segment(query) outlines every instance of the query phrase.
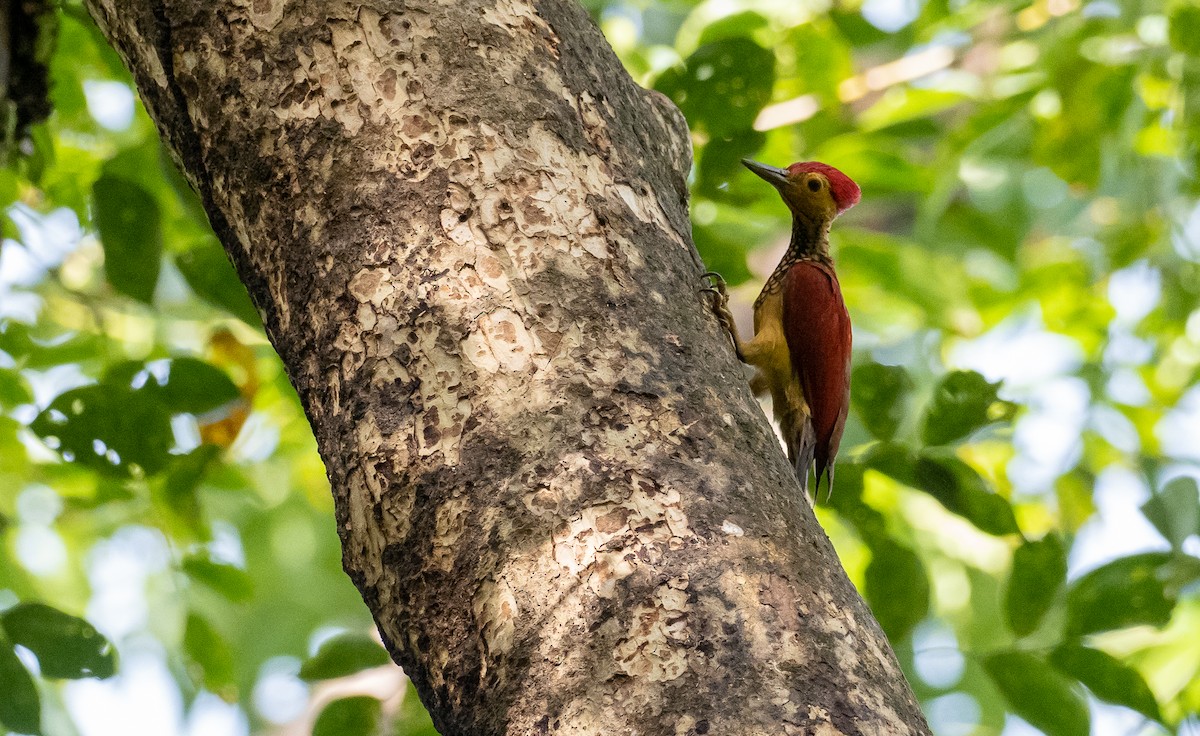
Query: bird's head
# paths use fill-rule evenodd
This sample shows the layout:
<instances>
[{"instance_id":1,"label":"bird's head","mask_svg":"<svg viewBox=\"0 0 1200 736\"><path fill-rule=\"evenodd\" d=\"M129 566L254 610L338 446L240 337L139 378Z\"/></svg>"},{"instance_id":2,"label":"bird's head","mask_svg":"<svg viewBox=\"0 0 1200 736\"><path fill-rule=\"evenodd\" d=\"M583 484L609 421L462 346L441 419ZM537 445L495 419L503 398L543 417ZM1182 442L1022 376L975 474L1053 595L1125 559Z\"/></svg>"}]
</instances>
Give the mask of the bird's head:
<instances>
[{"instance_id":1,"label":"bird's head","mask_svg":"<svg viewBox=\"0 0 1200 736\"><path fill-rule=\"evenodd\" d=\"M830 221L861 200L861 190L853 180L836 168L820 162L796 162L785 168L774 167L743 158L742 163L753 172L774 186L793 213L825 221Z\"/></svg>"}]
</instances>

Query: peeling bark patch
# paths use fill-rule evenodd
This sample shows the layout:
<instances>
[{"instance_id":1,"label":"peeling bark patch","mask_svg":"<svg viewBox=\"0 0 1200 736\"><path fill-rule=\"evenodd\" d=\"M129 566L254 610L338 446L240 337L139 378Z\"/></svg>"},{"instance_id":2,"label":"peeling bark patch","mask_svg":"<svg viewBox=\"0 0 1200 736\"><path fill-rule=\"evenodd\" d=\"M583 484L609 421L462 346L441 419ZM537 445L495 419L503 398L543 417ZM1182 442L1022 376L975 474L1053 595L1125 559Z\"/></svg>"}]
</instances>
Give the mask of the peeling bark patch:
<instances>
[{"instance_id":1,"label":"peeling bark patch","mask_svg":"<svg viewBox=\"0 0 1200 736\"><path fill-rule=\"evenodd\" d=\"M618 643L613 652L619 671L629 676L643 678L651 682L664 682L674 680L682 676L688 668L688 651L684 645L689 638L688 619L690 608L688 601L688 578L682 575L659 586L650 601L638 605L632 612L630 626L625 637Z\"/></svg>"},{"instance_id":2,"label":"peeling bark patch","mask_svg":"<svg viewBox=\"0 0 1200 736\"><path fill-rule=\"evenodd\" d=\"M279 23L288 4L288 0L251 0L249 17L251 21L258 29L269 30L273 28Z\"/></svg>"},{"instance_id":3,"label":"peeling bark patch","mask_svg":"<svg viewBox=\"0 0 1200 736\"><path fill-rule=\"evenodd\" d=\"M520 614L515 596L511 587L504 578L497 582L489 578L481 584L474 598L473 609L475 617L481 629L483 640L491 657L502 655L512 647L515 633L517 629L516 621Z\"/></svg>"},{"instance_id":4,"label":"peeling bark patch","mask_svg":"<svg viewBox=\"0 0 1200 736\"><path fill-rule=\"evenodd\" d=\"M352 279L349 285L349 293L361 303L370 303L377 307L382 306L385 300L395 292L395 285L390 281L387 269L381 268L368 268L361 271ZM375 316L373 311L369 310L361 313L360 323L369 322L372 328L375 324L374 320Z\"/></svg>"},{"instance_id":5,"label":"peeling bark patch","mask_svg":"<svg viewBox=\"0 0 1200 736\"><path fill-rule=\"evenodd\" d=\"M445 502L436 512L436 525L433 540L432 564L446 572L452 570L456 549L456 544L466 530L466 525L471 506L465 498L458 498Z\"/></svg>"},{"instance_id":6,"label":"peeling bark patch","mask_svg":"<svg viewBox=\"0 0 1200 736\"><path fill-rule=\"evenodd\" d=\"M489 373L504 371L527 371L531 366L534 355L541 352L538 341L526 328L519 315L509 309L501 308L492 313L481 316L476 329L463 343L463 353L476 367Z\"/></svg>"},{"instance_id":7,"label":"peeling bark patch","mask_svg":"<svg viewBox=\"0 0 1200 736\"><path fill-rule=\"evenodd\" d=\"M618 582L628 577L644 564L655 564L667 553L681 548L687 540L694 537L681 506L681 496L677 490L661 488L651 479L633 476L631 492L625 500L589 506L574 514L552 534L553 557L569 575L579 578L595 594L603 598L616 596ZM532 510L537 509L539 493L526 496L525 505Z\"/></svg>"}]
</instances>

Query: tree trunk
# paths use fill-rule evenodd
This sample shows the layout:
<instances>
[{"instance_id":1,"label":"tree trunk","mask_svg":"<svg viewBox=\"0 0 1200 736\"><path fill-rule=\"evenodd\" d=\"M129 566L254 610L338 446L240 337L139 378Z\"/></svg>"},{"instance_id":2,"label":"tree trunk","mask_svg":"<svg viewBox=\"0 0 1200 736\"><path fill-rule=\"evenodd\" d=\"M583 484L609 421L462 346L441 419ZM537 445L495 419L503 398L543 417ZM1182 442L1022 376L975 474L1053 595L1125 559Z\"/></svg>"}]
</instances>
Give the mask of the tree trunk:
<instances>
[{"instance_id":1,"label":"tree trunk","mask_svg":"<svg viewBox=\"0 0 1200 736\"><path fill-rule=\"evenodd\" d=\"M130 66L150 112L205 202L209 216L260 310L312 423L335 497L346 570L360 589L394 658L412 678L442 734L898 734L929 733L886 640L837 562L699 289L702 266L691 242L686 208L689 147L685 123L670 102L633 84L585 12L570 0L89 0L92 13Z\"/></svg>"}]
</instances>

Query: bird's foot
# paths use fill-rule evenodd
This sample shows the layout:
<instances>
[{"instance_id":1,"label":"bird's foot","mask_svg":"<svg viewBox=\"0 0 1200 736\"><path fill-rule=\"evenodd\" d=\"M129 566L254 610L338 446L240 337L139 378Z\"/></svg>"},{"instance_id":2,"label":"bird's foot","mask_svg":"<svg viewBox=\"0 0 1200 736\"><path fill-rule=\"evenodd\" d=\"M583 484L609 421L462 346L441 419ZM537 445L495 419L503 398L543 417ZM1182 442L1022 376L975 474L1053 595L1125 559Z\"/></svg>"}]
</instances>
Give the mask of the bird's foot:
<instances>
[{"instance_id":1,"label":"bird's foot","mask_svg":"<svg viewBox=\"0 0 1200 736\"><path fill-rule=\"evenodd\" d=\"M725 281L719 272L711 271L702 274L701 278L705 283L704 291L716 294L723 298L727 298L727 286Z\"/></svg>"},{"instance_id":2,"label":"bird's foot","mask_svg":"<svg viewBox=\"0 0 1200 736\"><path fill-rule=\"evenodd\" d=\"M733 316L728 307L728 296L726 282L718 272L705 272L701 277L705 284L702 291L714 295L712 310L730 338L739 359L744 361L738 340L736 327Z\"/></svg>"},{"instance_id":3,"label":"bird's foot","mask_svg":"<svg viewBox=\"0 0 1200 736\"><path fill-rule=\"evenodd\" d=\"M713 306L713 311L726 329L731 332L733 320L732 315L728 308L728 296L726 282L718 272L705 272L701 277L705 284L702 292L714 295Z\"/></svg>"}]
</instances>

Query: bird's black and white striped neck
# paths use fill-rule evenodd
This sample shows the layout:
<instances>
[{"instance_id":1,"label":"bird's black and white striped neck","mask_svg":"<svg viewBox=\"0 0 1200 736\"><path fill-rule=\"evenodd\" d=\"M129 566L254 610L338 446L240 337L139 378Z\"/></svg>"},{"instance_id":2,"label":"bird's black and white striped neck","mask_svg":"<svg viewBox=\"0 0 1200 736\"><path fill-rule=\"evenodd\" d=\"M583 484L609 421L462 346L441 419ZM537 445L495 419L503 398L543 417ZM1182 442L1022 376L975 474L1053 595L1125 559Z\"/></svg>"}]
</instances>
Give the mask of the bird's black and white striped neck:
<instances>
[{"instance_id":1,"label":"bird's black and white striped neck","mask_svg":"<svg viewBox=\"0 0 1200 736\"><path fill-rule=\"evenodd\" d=\"M829 254L829 244L828 237L831 220L817 220L800 213L793 213L792 231L788 249L766 282L762 291L755 302L756 309L769 296L782 288L783 281L791 267L801 262L813 262L832 267L833 262Z\"/></svg>"}]
</instances>

